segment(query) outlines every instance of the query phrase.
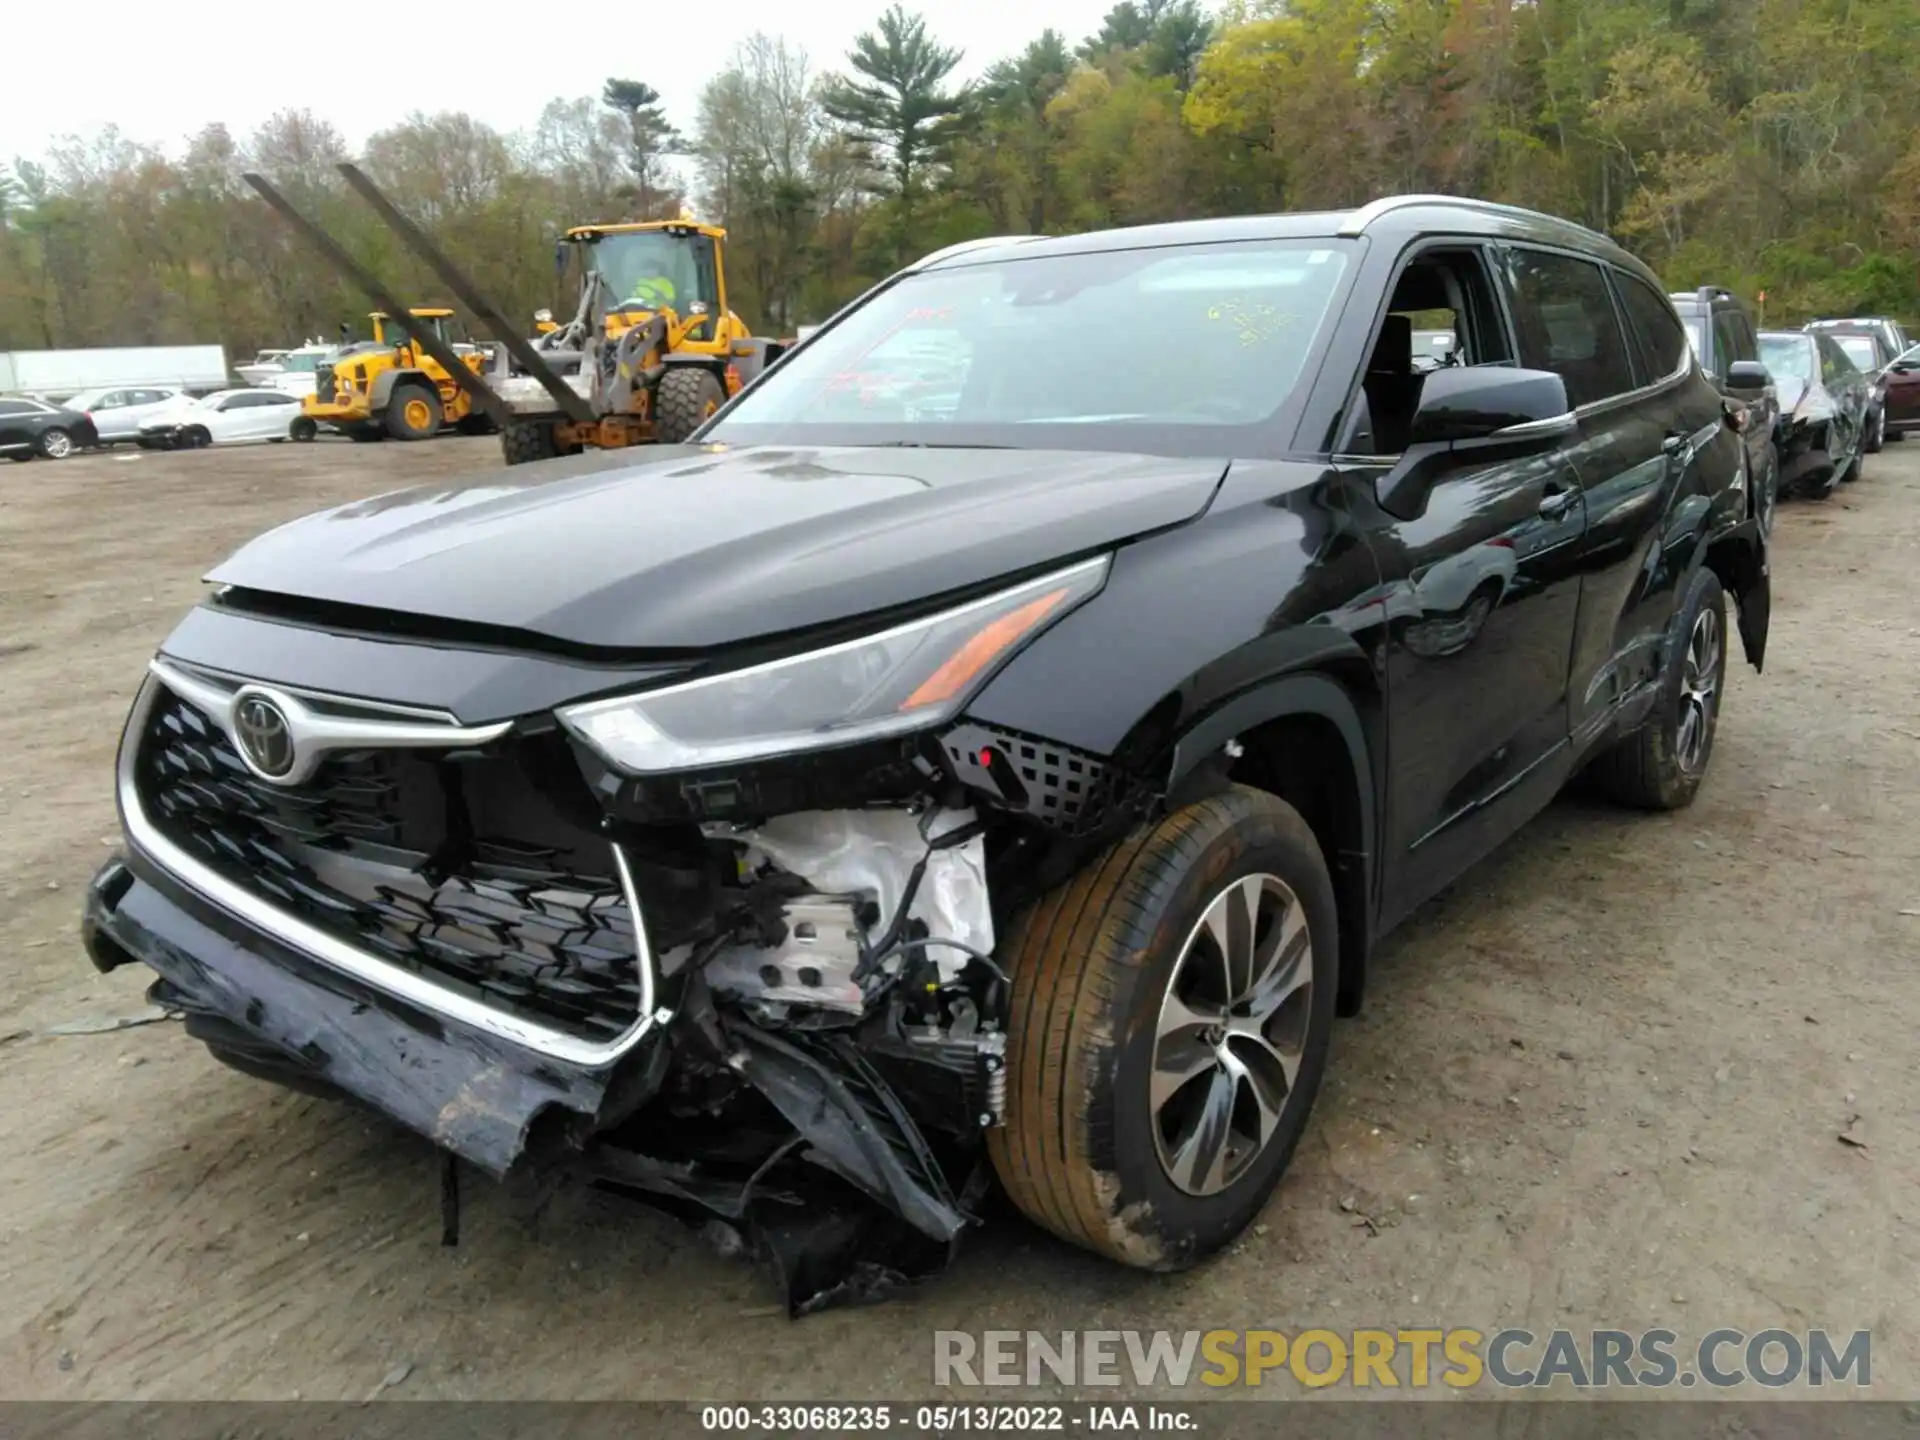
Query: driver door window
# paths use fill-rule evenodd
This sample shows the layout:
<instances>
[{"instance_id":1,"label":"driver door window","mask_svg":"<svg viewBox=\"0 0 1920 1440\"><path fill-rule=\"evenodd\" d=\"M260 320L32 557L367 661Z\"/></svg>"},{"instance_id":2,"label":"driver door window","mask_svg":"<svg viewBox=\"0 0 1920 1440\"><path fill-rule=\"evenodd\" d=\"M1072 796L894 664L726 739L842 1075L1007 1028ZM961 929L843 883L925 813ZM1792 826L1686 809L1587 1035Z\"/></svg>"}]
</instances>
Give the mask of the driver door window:
<instances>
[{"instance_id":1,"label":"driver door window","mask_svg":"<svg viewBox=\"0 0 1920 1440\"><path fill-rule=\"evenodd\" d=\"M1512 351L1481 251L1472 247L1451 248L1443 245L1421 251L1406 264L1394 286L1362 379L1353 442L1343 448L1354 454L1395 455L1405 448L1426 375L1442 367L1512 363Z\"/></svg>"}]
</instances>

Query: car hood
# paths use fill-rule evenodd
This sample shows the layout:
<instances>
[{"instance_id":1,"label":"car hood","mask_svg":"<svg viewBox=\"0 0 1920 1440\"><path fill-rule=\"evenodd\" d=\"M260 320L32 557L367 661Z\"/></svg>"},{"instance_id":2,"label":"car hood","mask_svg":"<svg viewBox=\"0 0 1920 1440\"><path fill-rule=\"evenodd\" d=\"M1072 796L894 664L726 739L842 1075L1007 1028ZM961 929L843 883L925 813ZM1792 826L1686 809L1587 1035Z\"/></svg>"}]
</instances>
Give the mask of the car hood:
<instances>
[{"instance_id":1,"label":"car hood","mask_svg":"<svg viewBox=\"0 0 1920 1440\"><path fill-rule=\"evenodd\" d=\"M1205 511L1227 467L1224 459L1174 459L1125 454L988 449L691 447L601 452L383 495L290 523L249 544L209 574L208 581L259 591L527 632L572 646L625 651L704 649L835 622L929 599L1186 522Z\"/></svg>"}]
</instances>

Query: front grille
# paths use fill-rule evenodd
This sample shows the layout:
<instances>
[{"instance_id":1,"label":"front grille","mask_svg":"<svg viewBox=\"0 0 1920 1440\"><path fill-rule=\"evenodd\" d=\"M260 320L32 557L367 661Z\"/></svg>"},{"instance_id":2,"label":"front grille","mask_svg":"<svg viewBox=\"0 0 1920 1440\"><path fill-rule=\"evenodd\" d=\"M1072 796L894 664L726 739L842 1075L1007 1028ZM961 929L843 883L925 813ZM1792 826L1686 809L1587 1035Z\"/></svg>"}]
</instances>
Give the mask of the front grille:
<instances>
[{"instance_id":1,"label":"front grille","mask_svg":"<svg viewBox=\"0 0 1920 1440\"><path fill-rule=\"evenodd\" d=\"M292 788L267 784L249 773L223 732L193 706L163 688L149 715L134 768L142 809L153 826L187 854L301 920L406 970L455 988L496 1009L593 1041L611 1040L636 1022L640 998L633 920L605 840L557 811L537 778L571 764L556 739L507 740L466 759L420 750L342 751L328 757L308 781Z\"/></svg>"},{"instance_id":2,"label":"front grille","mask_svg":"<svg viewBox=\"0 0 1920 1440\"><path fill-rule=\"evenodd\" d=\"M323 403L330 403L335 399L336 385L333 367L329 364L318 364L316 368L315 393L318 400Z\"/></svg>"}]
</instances>

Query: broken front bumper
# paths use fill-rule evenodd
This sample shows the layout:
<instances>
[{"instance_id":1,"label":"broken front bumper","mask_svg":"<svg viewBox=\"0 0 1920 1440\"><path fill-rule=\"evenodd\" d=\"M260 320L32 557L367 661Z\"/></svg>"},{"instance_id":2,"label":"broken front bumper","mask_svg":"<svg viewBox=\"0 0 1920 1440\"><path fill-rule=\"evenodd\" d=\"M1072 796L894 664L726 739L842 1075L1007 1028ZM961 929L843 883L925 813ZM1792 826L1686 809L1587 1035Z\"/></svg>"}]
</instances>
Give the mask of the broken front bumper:
<instances>
[{"instance_id":1,"label":"broken front bumper","mask_svg":"<svg viewBox=\"0 0 1920 1440\"><path fill-rule=\"evenodd\" d=\"M357 980L213 906L136 852L104 865L89 887L82 919L83 940L93 962L102 972L136 960L157 972L154 1000L186 1014L188 1031L235 1067L304 1090L335 1094L371 1105L495 1177L504 1176L528 1152L538 1120L545 1142L579 1145L603 1122L613 1103L628 1108L656 1081L666 1053L658 1037L645 1038L616 1064L588 1066L546 1056Z\"/></svg>"}]
</instances>

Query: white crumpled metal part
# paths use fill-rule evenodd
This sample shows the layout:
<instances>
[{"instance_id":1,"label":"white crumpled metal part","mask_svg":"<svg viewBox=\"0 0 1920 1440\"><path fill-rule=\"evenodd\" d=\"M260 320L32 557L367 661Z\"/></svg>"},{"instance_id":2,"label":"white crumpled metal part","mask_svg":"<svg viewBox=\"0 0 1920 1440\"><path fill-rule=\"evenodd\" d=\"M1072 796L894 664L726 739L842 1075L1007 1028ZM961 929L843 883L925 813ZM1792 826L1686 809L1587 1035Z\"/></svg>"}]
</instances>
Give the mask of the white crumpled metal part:
<instances>
[{"instance_id":1,"label":"white crumpled metal part","mask_svg":"<svg viewBox=\"0 0 1920 1440\"><path fill-rule=\"evenodd\" d=\"M919 817L901 809L849 811L805 812L773 818L758 828L733 836L747 846L747 864L756 869L763 860L804 879L822 894L866 894L876 899L882 917L875 933L885 931L897 911L911 871L928 849L919 829ZM984 863L984 839L976 835L962 844L933 852L908 914L926 925L929 936L957 940L989 954L994 948L994 934ZM932 945L926 952L949 981L969 963L964 952ZM942 811L930 827L929 838L936 839L975 820L972 810Z\"/></svg>"}]
</instances>

